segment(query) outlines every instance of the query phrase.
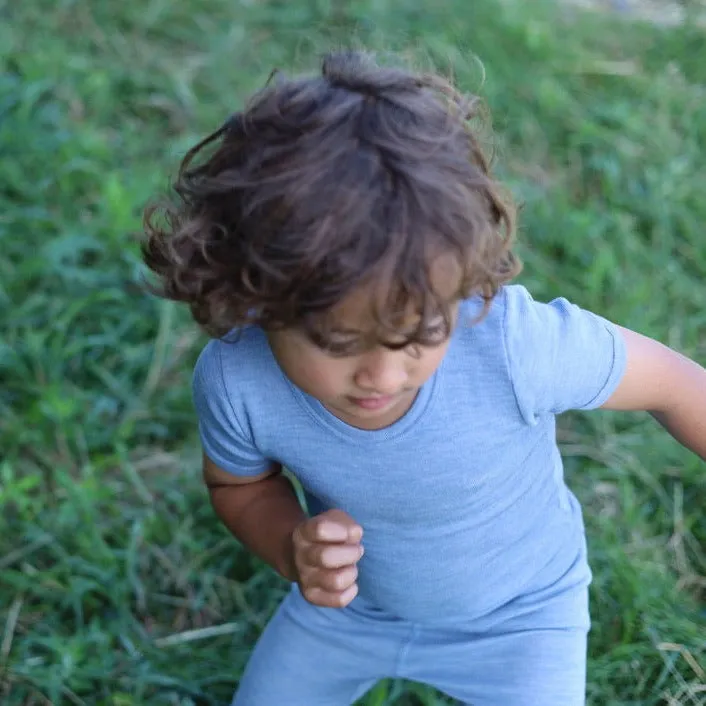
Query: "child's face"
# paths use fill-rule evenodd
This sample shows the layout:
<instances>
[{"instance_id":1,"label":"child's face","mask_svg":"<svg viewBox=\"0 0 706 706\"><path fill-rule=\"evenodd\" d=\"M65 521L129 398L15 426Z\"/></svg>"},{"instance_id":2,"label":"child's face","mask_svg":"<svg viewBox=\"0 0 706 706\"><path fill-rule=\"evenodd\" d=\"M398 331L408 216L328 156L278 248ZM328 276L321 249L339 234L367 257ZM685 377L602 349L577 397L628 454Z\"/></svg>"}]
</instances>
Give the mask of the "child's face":
<instances>
[{"instance_id":1,"label":"child's face","mask_svg":"<svg viewBox=\"0 0 706 706\"><path fill-rule=\"evenodd\" d=\"M370 329L372 321L370 294L361 289L347 298L332 312L334 324L326 350L315 344L303 331L289 330L269 333L269 337L272 350L282 370L295 385L318 400L332 413L350 425L364 429L379 429L390 425L402 417L410 408L420 387L429 379L441 362L448 348L449 340L441 335L438 344L431 346L415 346L414 355L410 349L392 350L380 345L365 345L365 341L375 340L375 331ZM417 321L411 314L400 330L413 330ZM447 269L446 278L442 280L443 286L453 292L454 277L449 277ZM457 316L458 305L458 300L452 306L454 324ZM432 328L438 322L431 322Z\"/></svg>"}]
</instances>

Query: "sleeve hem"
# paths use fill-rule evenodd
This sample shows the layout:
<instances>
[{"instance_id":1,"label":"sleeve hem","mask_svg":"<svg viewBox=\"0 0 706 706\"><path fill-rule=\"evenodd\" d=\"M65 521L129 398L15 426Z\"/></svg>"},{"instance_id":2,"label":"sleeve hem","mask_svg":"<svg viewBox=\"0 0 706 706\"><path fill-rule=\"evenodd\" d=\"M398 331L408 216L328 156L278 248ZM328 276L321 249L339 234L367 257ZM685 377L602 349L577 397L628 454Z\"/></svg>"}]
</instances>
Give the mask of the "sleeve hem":
<instances>
[{"instance_id":1,"label":"sleeve hem","mask_svg":"<svg viewBox=\"0 0 706 706\"><path fill-rule=\"evenodd\" d=\"M221 469L235 476L250 477L256 476L261 474L268 470L271 464L269 461L259 465L250 467L245 467L241 465L235 464L222 457L218 453L214 453L213 449L209 448L210 444L204 440L202 435L201 443L204 453Z\"/></svg>"},{"instance_id":2,"label":"sleeve hem","mask_svg":"<svg viewBox=\"0 0 706 706\"><path fill-rule=\"evenodd\" d=\"M625 344L620 334L614 326L606 321L605 326L612 338L613 342L613 359L611 369L606 381L596 396L587 403L576 409L578 410L589 410L601 407L611 396L617 387L624 374L627 362L627 356Z\"/></svg>"}]
</instances>

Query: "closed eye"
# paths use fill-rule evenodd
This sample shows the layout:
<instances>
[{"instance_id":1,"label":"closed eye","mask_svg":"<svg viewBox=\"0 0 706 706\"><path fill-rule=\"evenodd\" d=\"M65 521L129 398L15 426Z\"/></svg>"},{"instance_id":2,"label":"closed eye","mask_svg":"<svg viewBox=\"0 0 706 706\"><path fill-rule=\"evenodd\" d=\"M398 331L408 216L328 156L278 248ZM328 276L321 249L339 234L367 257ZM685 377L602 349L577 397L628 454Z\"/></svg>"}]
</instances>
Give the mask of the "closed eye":
<instances>
[{"instance_id":1,"label":"closed eye","mask_svg":"<svg viewBox=\"0 0 706 706\"><path fill-rule=\"evenodd\" d=\"M329 342L324 346L322 348L326 353L335 357L342 357L351 356L361 352L366 348L358 341L350 341L348 342Z\"/></svg>"},{"instance_id":2,"label":"closed eye","mask_svg":"<svg viewBox=\"0 0 706 706\"><path fill-rule=\"evenodd\" d=\"M388 339L380 343L390 349L401 349L410 346L430 346L432 347L440 345L447 340L449 333L446 323L441 323L427 328L418 333L411 334L405 338L400 337L397 341Z\"/></svg>"},{"instance_id":3,"label":"closed eye","mask_svg":"<svg viewBox=\"0 0 706 706\"><path fill-rule=\"evenodd\" d=\"M325 353L334 357L345 357L361 354L375 345L363 336L338 336L334 333L326 336L314 331L309 334L309 338L314 345ZM427 346L433 347L443 344L449 336L449 328L442 319L418 333L414 332L406 336L402 333L397 337L379 340L378 344L393 350L401 350L408 347Z\"/></svg>"},{"instance_id":4,"label":"closed eye","mask_svg":"<svg viewBox=\"0 0 706 706\"><path fill-rule=\"evenodd\" d=\"M446 340L449 333L448 328L444 323L429 328L423 331L421 335L424 340L437 341L437 340L441 341Z\"/></svg>"},{"instance_id":5,"label":"closed eye","mask_svg":"<svg viewBox=\"0 0 706 706\"><path fill-rule=\"evenodd\" d=\"M314 331L309 334L310 341L318 348L324 352L335 357L343 357L356 354L364 349L364 345L361 337L334 338L336 337L327 338Z\"/></svg>"}]
</instances>

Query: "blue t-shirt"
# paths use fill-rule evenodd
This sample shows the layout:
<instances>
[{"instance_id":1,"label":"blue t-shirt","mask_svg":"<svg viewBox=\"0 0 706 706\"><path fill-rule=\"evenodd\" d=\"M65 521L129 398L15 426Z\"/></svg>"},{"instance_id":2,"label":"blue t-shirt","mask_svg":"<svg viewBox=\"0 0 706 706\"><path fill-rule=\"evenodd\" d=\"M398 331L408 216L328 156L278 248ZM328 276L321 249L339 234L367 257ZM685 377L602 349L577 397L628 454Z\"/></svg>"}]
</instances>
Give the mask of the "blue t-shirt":
<instances>
[{"instance_id":1,"label":"blue t-shirt","mask_svg":"<svg viewBox=\"0 0 706 706\"><path fill-rule=\"evenodd\" d=\"M555 415L570 409L590 409L602 405L615 389L623 373L626 356L623 341L613 324L560 298L548 304L535 302L524 287L515 284L501 289L481 323L470 324L482 307L478 297L464 301L445 359L421 390L408 413L386 429L371 431L350 427L289 381L274 359L264 332L255 326L244 329L236 342L209 341L196 364L193 389L203 447L208 456L224 470L242 476L261 474L273 459L294 473L304 488L311 515L334 507L348 512L363 528L365 553L359 565L359 596L393 616L421 622L475 618L528 594L587 584L591 575L585 557L583 522L578 504L566 486L555 434Z\"/></svg>"}]
</instances>

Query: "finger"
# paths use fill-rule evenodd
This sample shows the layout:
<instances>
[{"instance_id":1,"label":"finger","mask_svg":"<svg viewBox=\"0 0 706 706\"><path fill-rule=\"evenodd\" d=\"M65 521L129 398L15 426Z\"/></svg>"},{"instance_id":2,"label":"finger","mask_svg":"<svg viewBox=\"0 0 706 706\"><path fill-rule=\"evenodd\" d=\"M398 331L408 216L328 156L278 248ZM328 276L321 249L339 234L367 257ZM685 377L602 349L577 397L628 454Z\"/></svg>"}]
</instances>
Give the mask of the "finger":
<instances>
[{"instance_id":1,"label":"finger","mask_svg":"<svg viewBox=\"0 0 706 706\"><path fill-rule=\"evenodd\" d=\"M358 542L362 537L362 528L346 513L340 510L330 510L313 518L303 527L305 537L311 541L330 542Z\"/></svg>"},{"instance_id":2,"label":"finger","mask_svg":"<svg viewBox=\"0 0 706 706\"><path fill-rule=\"evenodd\" d=\"M347 532L347 538L343 541L358 542L362 539L363 533L363 529L352 517L342 510L334 509L323 514L322 517L326 517L327 521L332 520L336 523L346 528Z\"/></svg>"},{"instance_id":3,"label":"finger","mask_svg":"<svg viewBox=\"0 0 706 706\"><path fill-rule=\"evenodd\" d=\"M346 542L348 533L346 528L322 516L317 516L305 522L296 530L301 540L308 543L325 542Z\"/></svg>"},{"instance_id":4,"label":"finger","mask_svg":"<svg viewBox=\"0 0 706 706\"><path fill-rule=\"evenodd\" d=\"M355 544L323 544L310 544L303 554L304 563L314 567L320 567L330 569L336 569L345 567L357 563L363 555L363 549L361 545Z\"/></svg>"},{"instance_id":5,"label":"finger","mask_svg":"<svg viewBox=\"0 0 706 706\"><path fill-rule=\"evenodd\" d=\"M346 606L354 599L358 592L357 584L354 584L343 592L329 592L317 587L302 590L302 594L306 600L315 605L323 607L337 608L341 608Z\"/></svg>"},{"instance_id":6,"label":"finger","mask_svg":"<svg viewBox=\"0 0 706 706\"><path fill-rule=\"evenodd\" d=\"M358 576L358 569L354 566L350 566L342 569L332 570L320 570L313 572L308 578L307 584L324 590L333 593L338 593L346 591L355 583Z\"/></svg>"}]
</instances>

